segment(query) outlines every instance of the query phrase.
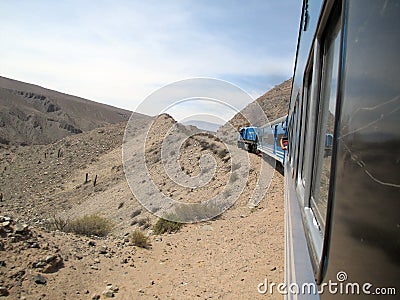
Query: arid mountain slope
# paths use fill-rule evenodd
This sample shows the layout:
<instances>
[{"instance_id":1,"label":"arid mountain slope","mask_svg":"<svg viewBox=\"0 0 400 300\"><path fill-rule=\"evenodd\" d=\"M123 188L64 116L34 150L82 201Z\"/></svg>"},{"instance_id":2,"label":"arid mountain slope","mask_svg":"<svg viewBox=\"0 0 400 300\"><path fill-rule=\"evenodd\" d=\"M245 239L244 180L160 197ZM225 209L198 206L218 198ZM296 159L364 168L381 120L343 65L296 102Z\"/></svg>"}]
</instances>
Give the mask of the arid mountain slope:
<instances>
[{"instance_id":1,"label":"arid mountain slope","mask_svg":"<svg viewBox=\"0 0 400 300\"><path fill-rule=\"evenodd\" d=\"M0 77L0 145L14 145L47 144L57 141L66 136L91 130L95 128L111 124L127 121L131 113L125 110L47 89L34 85L21 82L3 77Z\"/></svg>"},{"instance_id":2,"label":"arid mountain slope","mask_svg":"<svg viewBox=\"0 0 400 300\"><path fill-rule=\"evenodd\" d=\"M218 130L218 134L222 136L226 134L230 125L237 129L243 126L261 126L265 125L266 120L270 122L287 114L290 98L292 83L292 79L289 79L270 90L245 107L241 112L237 114L227 123ZM264 112L265 116L260 115L260 111ZM236 137L233 137L229 140L236 140Z\"/></svg>"},{"instance_id":3,"label":"arid mountain slope","mask_svg":"<svg viewBox=\"0 0 400 300\"><path fill-rule=\"evenodd\" d=\"M0 279L0 286L9 299L99 299L103 291L109 290L108 283L113 285L112 295L117 299L190 299L194 298L233 299L262 299L266 297L257 293L257 285L267 277L270 281L279 282L283 281L283 205L282 176L276 172L268 192L257 207L249 207L249 201L257 184L262 158L250 154L250 169L245 187L235 205L218 218L208 222L186 225L176 234L152 235L152 227L158 219L140 205L128 187L123 170L121 154L125 124L121 123L66 137L52 144L0 149L0 185L3 196L0 208L0 250L1 258L0 271L4 275ZM216 173L205 186L194 189L179 186L171 178L167 178L160 159L160 142L170 126L177 123L167 115L161 115L155 120L146 142L146 155L150 176L161 192L179 201L190 202L202 201L214 193L222 193L226 182L232 181L230 174L236 166L231 164L230 156L216 139L205 135L192 136L177 150L181 171L193 178L205 170L199 168L199 161L203 155L212 155L216 162ZM63 232L49 230L48 223L54 216L71 220L96 213L114 223L114 230L108 238L85 237ZM150 236L151 248L145 249L134 246L127 235L137 229ZM143 119L134 126L138 131L132 132L137 142L131 149L133 153L142 146L147 133L141 131L151 119ZM179 134L190 135L189 129L181 126ZM281 299L280 295L271 295L273 299Z\"/></svg>"}]
</instances>

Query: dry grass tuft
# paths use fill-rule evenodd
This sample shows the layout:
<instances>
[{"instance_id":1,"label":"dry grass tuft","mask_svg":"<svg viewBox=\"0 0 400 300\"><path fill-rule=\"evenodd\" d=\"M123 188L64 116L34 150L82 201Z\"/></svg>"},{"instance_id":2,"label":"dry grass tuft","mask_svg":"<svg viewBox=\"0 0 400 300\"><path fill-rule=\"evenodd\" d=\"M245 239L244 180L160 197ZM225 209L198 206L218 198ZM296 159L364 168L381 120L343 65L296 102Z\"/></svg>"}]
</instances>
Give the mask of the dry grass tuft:
<instances>
[{"instance_id":1,"label":"dry grass tuft","mask_svg":"<svg viewBox=\"0 0 400 300\"><path fill-rule=\"evenodd\" d=\"M133 231L129 236L130 241L136 246L142 248L148 249L151 245L149 241L149 237L145 235L142 231L138 230Z\"/></svg>"}]
</instances>

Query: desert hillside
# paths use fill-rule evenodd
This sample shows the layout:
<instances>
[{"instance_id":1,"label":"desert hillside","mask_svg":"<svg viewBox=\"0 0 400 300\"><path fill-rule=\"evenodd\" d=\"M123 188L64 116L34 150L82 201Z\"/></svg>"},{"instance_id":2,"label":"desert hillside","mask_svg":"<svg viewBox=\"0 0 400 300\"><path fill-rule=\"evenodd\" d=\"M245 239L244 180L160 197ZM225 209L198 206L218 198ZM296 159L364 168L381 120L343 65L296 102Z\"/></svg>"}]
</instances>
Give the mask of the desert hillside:
<instances>
[{"instance_id":1,"label":"desert hillside","mask_svg":"<svg viewBox=\"0 0 400 300\"><path fill-rule=\"evenodd\" d=\"M3 77L0 77L0 146L13 145L48 144L59 140L66 136L91 130L95 128L125 121L127 121L131 113L129 111L77 97L50 90L34 85L21 82Z\"/></svg>"},{"instance_id":2,"label":"desert hillside","mask_svg":"<svg viewBox=\"0 0 400 300\"><path fill-rule=\"evenodd\" d=\"M218 135L224 135L228 132L228 127L232 126L237 129L243 126L264 126L266 121L271 122L282 116L286 115L289 106L290 96L292 85L292 79L288 79L270 90L245 107L241 112L237 114L226 124L218 130ZM260 116L260 111L264 112L265 116Z\"/></svg>"},{"instance_id":3,"label":"desert hillside","mask_svg":"<svg viewBox=\"0 0 400 300\"><path fill-rule=\"evenodd\" d=\"M195 127L178 124L167 114L155 118L138 117L126 134L126 122L108 125L66 136L52 143L14 147L7 146L0 150L0 273L0 294L11 299L96 299L112 297L119 299L265 299L283 299L280 295L259 295L256 287L267 278L272 282L283 282L284 259L283 178L266 160L238 149L229 150L219 138L199 132ZM232 207L220 215L206 222L187 224L160 234L159 229L168 229L161 219L144 208L134 195L152 195L142 188L149 179L162 194L182 203L200 203L220 193L228 199L236 191L226 190L225 186L244 180L244 189ZM137 185L134 194L129 187L125 175L136 162L135 153L139 153L143 145L149 178L140 178L138 174L130 173ZM188 181L205 176L206 180L203 185L195 188L185 186L169 176L165 168L170 163L177 163L179 173ZM162 155L163 144L167 144L171 128L175 128L173 139L185 139L184 143ZM256 204L252 202L261 178L268 178L268 188ZM248 172L244 178L240 172L246 165L231 162L236 152L248 158ZM123 144L132 154L132 159L124 166L121 153ZM89 231L88 223L99 219L102 231ZM132 136L131 142L124 140L128 134ZM83 229L76 226L83 220Z\"/></svg>"}]
</instances>

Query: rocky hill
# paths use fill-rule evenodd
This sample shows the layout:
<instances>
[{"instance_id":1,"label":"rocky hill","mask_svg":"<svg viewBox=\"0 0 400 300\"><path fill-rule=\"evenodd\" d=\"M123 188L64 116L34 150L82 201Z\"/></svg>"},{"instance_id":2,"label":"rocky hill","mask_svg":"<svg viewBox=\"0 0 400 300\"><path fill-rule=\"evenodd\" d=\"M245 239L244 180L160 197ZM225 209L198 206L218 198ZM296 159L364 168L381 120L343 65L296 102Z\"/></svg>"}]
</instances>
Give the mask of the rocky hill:
<instances>
[{"instance_id":1,"label":"rocky hill","mask_svg":"<svg viewBox=\"0 0 400 300\"><path fill-rule=\"evenodd\" d=\"M152 230L158 218L143 208L129 189L123 169L121 154L125 124L120 123L69 136L49 145L33 145L0 150L0 183L1 191L0 212L0 295L8 295L8 299L97 299L111 297L118 299L213 298L221 299L258 298L257 286L266 276L275 282L283 281L283 207L282 176L276 172L267 194L257 207L249 208L249 202L256 187L262 161L258 156L250 155L250 169L245 187L235 205L221 216L209 222L186 225L176 234L153 235ZM183 187L167 176L160 158L160 143L168 129L176 123L169 115L162 115L155 119L143 119L135 125L136 131L132 135L139 141L146 140L146 156L149 171L153 181L163 193L178 201L191 203L205 200L213 194L222 193L232 171L238 167L230 163L230 156L217 139L202 134L192 135L192 129L178 125L178 134L192 137L177 150L182 173L194 178L211 167L199 168L199 162L204 155L212 155L216 163L215 174L207 184L196 189ZM97 215L110 221L113 225L112 232L106 237L86 237L53 229L55 224L62 230L62 221L78 220L86 215ZM145 248L136 247L129 236L137 229L149 236L150 247ZM148 122L153 121L154 131L142 132ZM130 151L136 152L144 144L138 143ZM273 295L272 299L281 299L280 295Z\"/></svg>"},{"instance_id":2,"label":"rocky hill","mask_svg":"<svg viewBox=\"0 0 400 300\"><path fill-rule=\"evenodd\" d=\"M101 126L127 121L131 113L129 111L98 103L88 100L54 91L34 85L21 82L3 77L0 77L0 147L10 145L49 144L69 135L85 132Z\"/></svg>"},{"instance_id":3,"label":"rocky hill","mask_svg":"<svg viewBox=\"0 0 400 300\"><path fill-rule=\"evenodd\" d=\"M135 155L144 146L149 178L142 178L139 174L133 173L139 183L135 188L140 191L149 179L160 192L177 201L190 204L204 201L217 194L229 197L235 191L226 189L227 184L244 180L244 187L234 205L221 215L206 222L185 225L176 233L155 234L154 227L160 219L143 207L128 186L121 153L126 144L126 122L111 124L113 115L119 121L118 109L99 109L99 122L90 108L104 106L77 99L88 106L88 119L75 110L75 101L60 101L51 90L46 94L34 88L29 95L20 88L6 86L2 91L17 101L25 115L38 115L40 120L68 109L73 125L65 136L53 134L55 141L44 145L32 138L46 134L34 132L30 135L23 135L15 123L4 125L16 128L15 137L31 145L0 148L0 295L13 299L96 299L112 297L119 299L265 299L282 299L281 294L259 295L256 286L267 278L271 282L283 282L284 258L283 177L261 158L236 148L230 153L218 137L200 133L192 126L183 126L166 114L154 118L139 116L129 132L133 138L128 149L134 158L130 163L135 164ZM66 230L65 226L79 220L86 220L84 216L95 216L107 221L111 231L104 237L92 233L87 236ZM181 184L166 172L165 165L174 162L188 181L212 173L201 186L195 188ZM262 178L271 179L269 188L258 205L249 205ZM248 157L248 174L236 173L244 166L232 162L232 155L236 151ZM165 162L161 156L164 140L171 134L170 127L178 126L169 144L178 144L176 149L167 149ZM148 239L146 247L140 247L131 236L135 232L140 232ZM62 112L54 128L56 133L64 116ZM187 138L183 144L173 143L180 138ZM285 108L276 108L276 114L280 113ZM88 125L97 127L90 131ZM150 130L144 130L151 124Z\"/></svg>"},{"instance_id":4,"label":"rocky hill","mask_svg":"<svg viewBox=\"0 0 400 300\"><path fill-rule=\"evenodd\" d=\"M244 108L241 112L237 114L226 124L218 130L218 134L223 136L228 132L228 128L232 126L237 129L243 126L263 126L266 120L272 121L287 114L290 98L292 83L292 79L289 79L273 88L261 96ZM260 108L264 113L266 117L260 117ZM231 140L236 140L236 137L231 137Z\"/></svg>"}]
</instances>

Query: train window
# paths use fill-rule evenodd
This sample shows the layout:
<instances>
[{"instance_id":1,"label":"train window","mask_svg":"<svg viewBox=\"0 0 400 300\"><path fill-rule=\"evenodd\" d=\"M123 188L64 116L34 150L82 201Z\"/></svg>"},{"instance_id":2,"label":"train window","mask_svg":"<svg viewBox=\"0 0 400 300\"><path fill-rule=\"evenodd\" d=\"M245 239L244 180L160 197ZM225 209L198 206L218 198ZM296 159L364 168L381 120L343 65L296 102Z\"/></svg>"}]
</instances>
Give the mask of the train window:
<instances>
[{"instance_id":1,"label":"train window","mask_svg":"<svg viewBox=\"0 0 400 300\"><path fill-rule=\"evenodd\" d=\"M311 186L311 207L318 220L322 232L325 225L327 210L328 197L331 167L332 145L332 138L334 135L334 125L337 95L338 76L339 66L340 44L341 29L338 14L335 14L332 22L328 22L327 30L323 36L321 54L322 71L321 74L321 88L317 113L317 129L316 142L314 152L314 159Z\"/></svg>"},{"instance_id":2,"label":"train window","mask_svg":"<svg viewBox=\"0 0 400 300\"><path fill-rule=\"evenodd\" d=\"M294 171L296 169L295 165L298 151L298 147L297 146L299 137L295 133L299 132L298 131L299 121L299 112L300 114L299 107L300 96L299 93L296 97L293 114L291 120L292 131L291 140L291 147L290 149L291 153L290 155L291 159L291 163L293 167Z\"/></svg>"},{"instance_id":3,"label":"train window","mask_svg":"<svg viewBox=\"0 0 400 300\"><path fill-rule=\"evenodd\" d=\"M310 144L306 142L307 135L308 131L309 121L308 117L309 113L309 106L311 95L312 82L313 70L313 65L312 62L308 69L306 77L304 84L303 97L303 103L302 112L303 110L302 119L302 125L301 140L299 157L298 178L299 183L305 188L306 173L306 169L308 154L310 150Z\"/></svg>"}]
</instances>

